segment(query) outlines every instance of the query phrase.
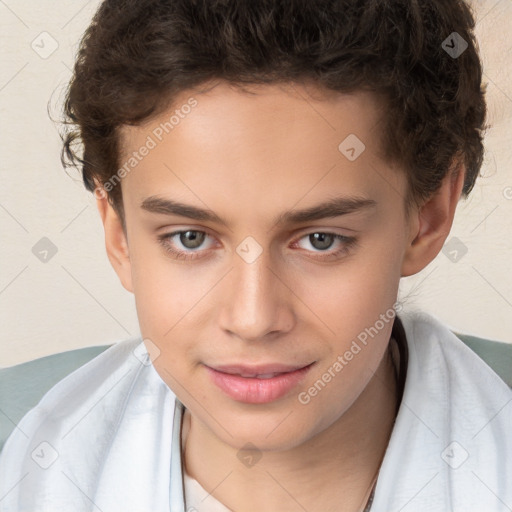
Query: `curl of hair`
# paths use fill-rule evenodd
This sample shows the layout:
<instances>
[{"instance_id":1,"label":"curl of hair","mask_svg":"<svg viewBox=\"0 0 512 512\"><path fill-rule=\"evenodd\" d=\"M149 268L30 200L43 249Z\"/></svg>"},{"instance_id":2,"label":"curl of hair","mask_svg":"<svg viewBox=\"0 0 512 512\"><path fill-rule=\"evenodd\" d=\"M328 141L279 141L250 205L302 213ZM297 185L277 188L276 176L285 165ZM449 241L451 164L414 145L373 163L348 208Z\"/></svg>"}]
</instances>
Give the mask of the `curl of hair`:
<instances>
[{"instance_id":1,"label":"curl of hair","mask_svg":"<svg viewBox=\"0 0 512 512\"><path fill-rule=\"evenodd\" d=\"M481 64L473 31L475 23L471 8L462 0L104 0L82 38L66 98L64 111L67 130L63 136L62 160L64 165L81 167L84 184L90 190L110 179L119 167L119 128L124 125L138 125L163 111L177 94L213 80L226 80L236 85L311 81L321 87L343 94L365 89L385 98L385 117L381 127L383 156L406 172L409 186L409 201L420 202L433 194L456 160L465 164L464 198L472 190L483 160L483 134L486 110ZM457 58L451 58L441 45L454 31L468 43L468 48ZM108 199L122 213L121 187L114 187Z\"/></svg>"}]
</instances>

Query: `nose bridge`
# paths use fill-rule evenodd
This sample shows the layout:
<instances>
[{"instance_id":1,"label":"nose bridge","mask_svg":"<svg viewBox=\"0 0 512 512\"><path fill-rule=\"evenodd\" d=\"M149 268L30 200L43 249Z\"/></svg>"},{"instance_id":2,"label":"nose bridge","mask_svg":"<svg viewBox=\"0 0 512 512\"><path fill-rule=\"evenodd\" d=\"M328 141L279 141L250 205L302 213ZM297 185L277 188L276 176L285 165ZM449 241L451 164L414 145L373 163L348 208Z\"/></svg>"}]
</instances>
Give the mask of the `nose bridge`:
<instances>
[{"instance_id":1,"label":"nose bridge","mask_svg":"<svg viewBox=\"0 0 512 512\"><path fill-rule=\"evenodd\" d=\"M231 278L228 285L230 289L228 293L229 299L225 302L222 314L222 327L243 339L250 340L257 340L274 331L282 331L289 328L292 315L286 295L286 289L280 282L272 265L271 256L268 250L258 249L249 241L247 244L242 243L237 249L238 254L234 255L234 267L231 273Z\"/></svg>"}]
</instances>

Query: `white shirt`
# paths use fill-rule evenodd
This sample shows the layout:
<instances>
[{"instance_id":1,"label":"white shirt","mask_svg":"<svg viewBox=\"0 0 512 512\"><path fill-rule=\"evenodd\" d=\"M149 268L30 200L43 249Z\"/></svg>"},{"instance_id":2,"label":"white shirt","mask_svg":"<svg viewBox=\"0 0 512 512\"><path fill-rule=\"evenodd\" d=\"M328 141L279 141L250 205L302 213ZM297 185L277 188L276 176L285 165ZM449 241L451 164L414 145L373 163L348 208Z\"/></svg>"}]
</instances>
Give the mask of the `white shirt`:
<instances>
[{"instance_id":1,"label":"white shirt","mask_svg":"<svg viewBox=\"0 0 512 512\"><path fill-rule=\"evenodd\" d=\"M0 512L80 512L84 511L119 512L185 512L180 435L183 406L155 370L140 338L117 343L55 385L21 421L8 439L0 456ZM427 314L403 312L400 316L406 333L409 355L404 395L378 478L371 512L510 512L512 505L512 390L475 354L445 326Z\"/></svg>"}]
</instances>

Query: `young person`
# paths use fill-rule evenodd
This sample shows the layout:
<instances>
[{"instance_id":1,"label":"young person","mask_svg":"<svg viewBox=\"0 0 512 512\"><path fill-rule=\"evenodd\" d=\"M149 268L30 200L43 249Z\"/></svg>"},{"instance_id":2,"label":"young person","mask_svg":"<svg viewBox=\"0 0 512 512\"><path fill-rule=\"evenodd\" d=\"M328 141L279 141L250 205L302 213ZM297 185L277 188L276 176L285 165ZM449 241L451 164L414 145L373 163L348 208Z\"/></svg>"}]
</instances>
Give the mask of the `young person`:
<instances>
[{"instance_id":1,"label":"young person","mask_svg":"<svg viewBox=\"0 0 512 512\"><path fill-rule=\"evenodd\" d=\"M420 272L439 252L449 232L458 200L470 193L482 162L485 104L471 10L459 0L257 0L105 0L82 41L65 107L71 128L65 139L65 156L81 166L86 187L95 193L104 228L108 256L124 287L135 295L142 338L119 342L57 384L23 420L7 442L0 459L0 511L10 511L298 511L504 511L512 508L512 390L444 325L428 314L403 312L397 297L400 278Z\"/></svg>"}]
</instances>

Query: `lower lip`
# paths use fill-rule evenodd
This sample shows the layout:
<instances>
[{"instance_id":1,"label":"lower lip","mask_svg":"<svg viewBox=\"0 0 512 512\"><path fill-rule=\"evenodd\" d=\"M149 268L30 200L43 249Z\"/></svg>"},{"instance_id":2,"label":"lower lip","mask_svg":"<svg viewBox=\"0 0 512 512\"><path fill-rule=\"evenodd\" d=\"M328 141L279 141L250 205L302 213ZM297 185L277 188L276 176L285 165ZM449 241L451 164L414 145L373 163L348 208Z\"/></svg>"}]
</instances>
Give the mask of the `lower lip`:
<instances>
[{"instance_id":1,"label":"lower lip","mask_svg":"<svg viewBox=\"0 0 512 512\"><path fill-rule=\"evenodd\" d=\"M284 373L268 379L248 378L225 373L206 367L212 380L223 392L236 401L254 404L259 404L268 403L279 399L286 395L303 380L312 365L312 364L292 372Z\"/></svg>"}]
</instances>

